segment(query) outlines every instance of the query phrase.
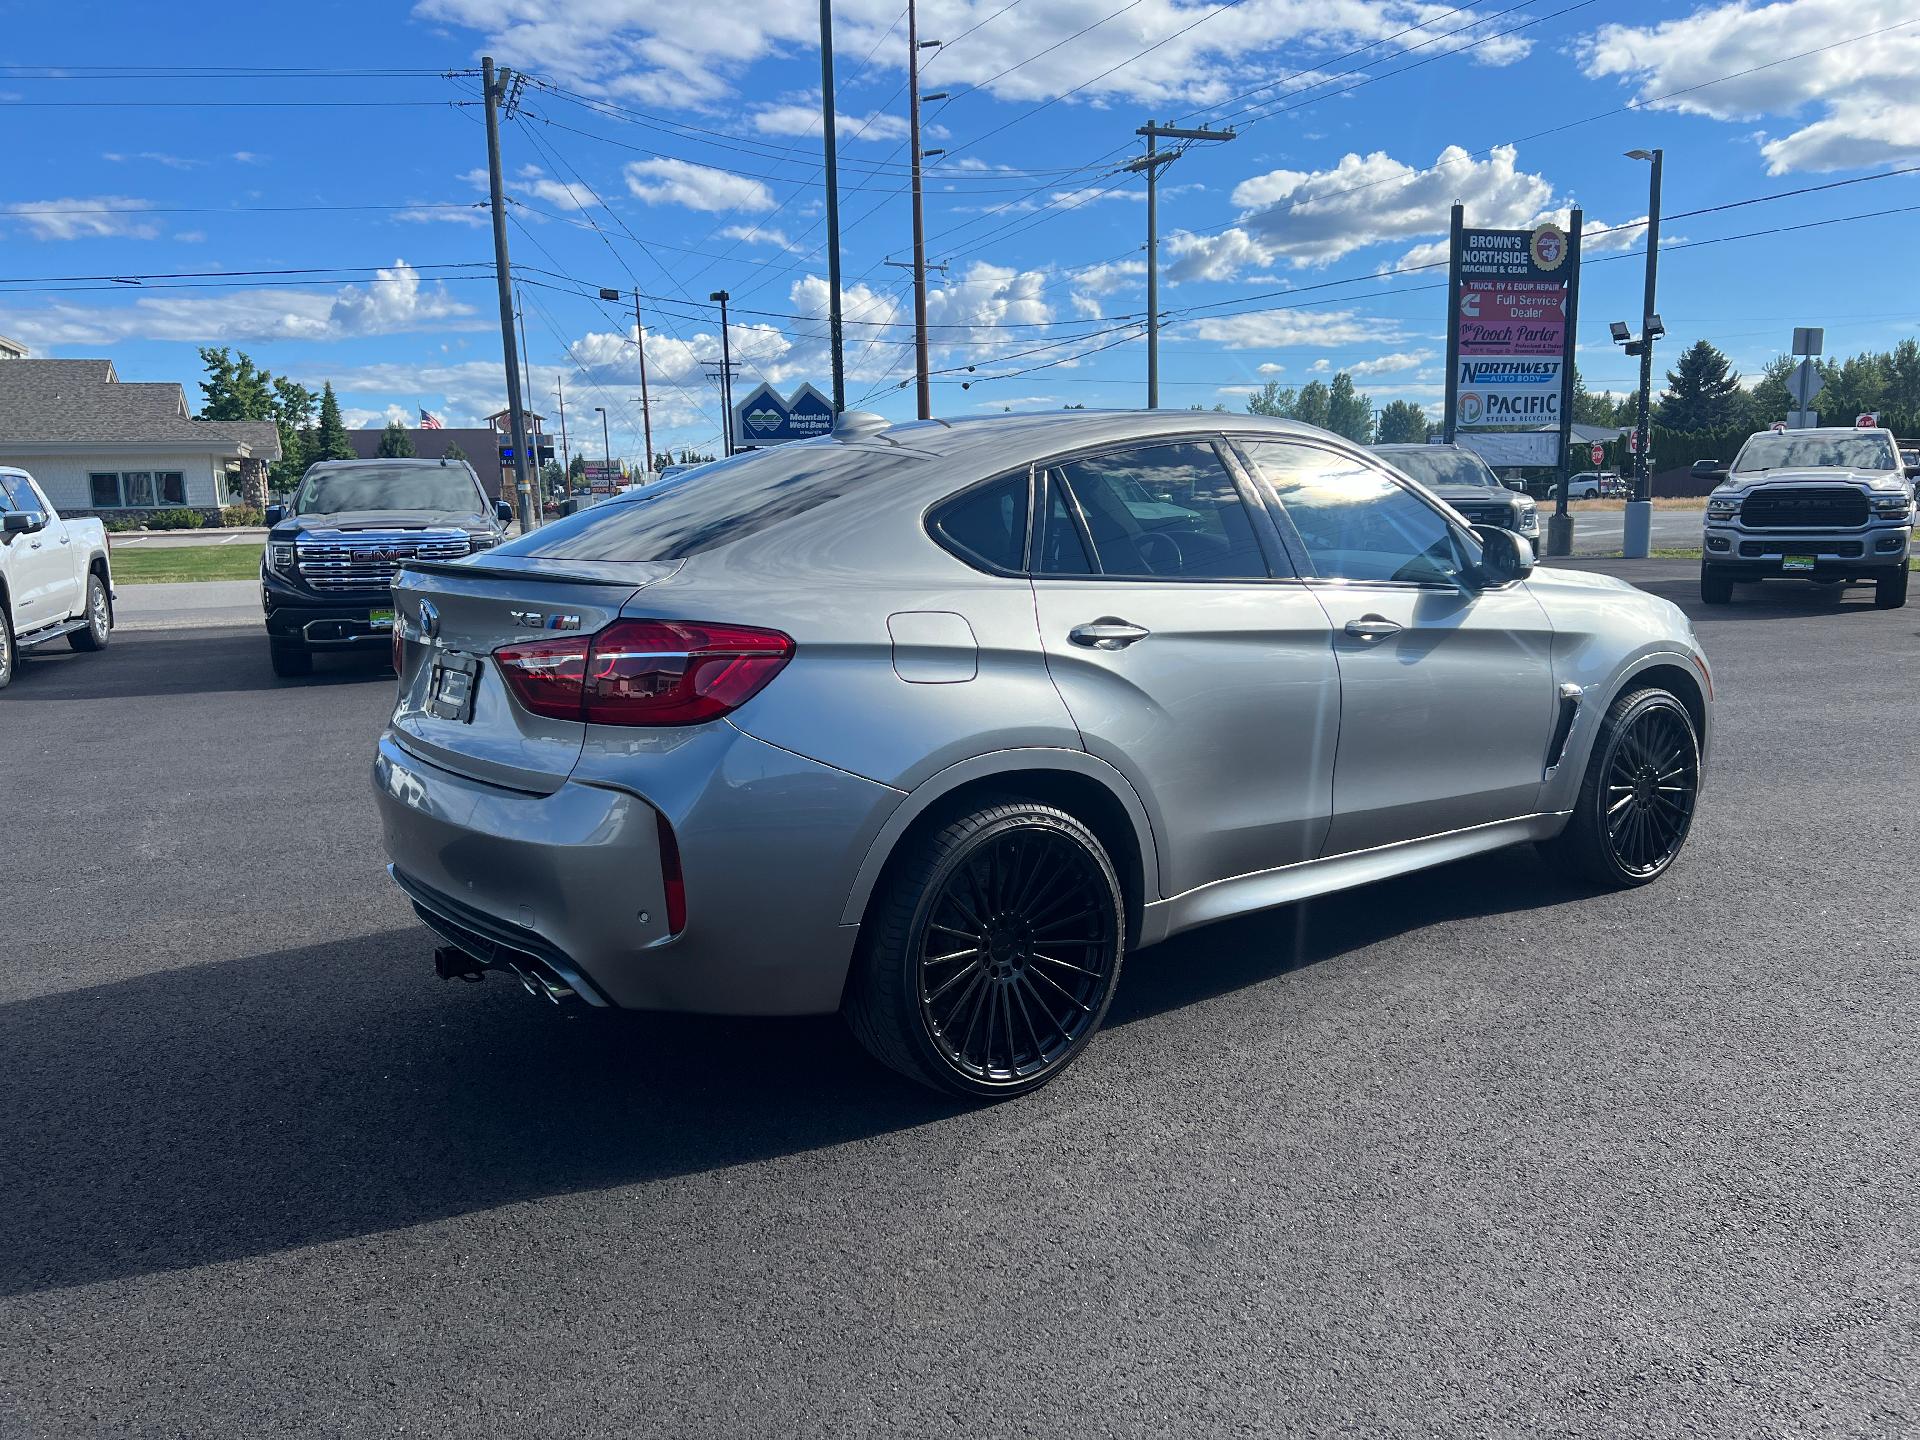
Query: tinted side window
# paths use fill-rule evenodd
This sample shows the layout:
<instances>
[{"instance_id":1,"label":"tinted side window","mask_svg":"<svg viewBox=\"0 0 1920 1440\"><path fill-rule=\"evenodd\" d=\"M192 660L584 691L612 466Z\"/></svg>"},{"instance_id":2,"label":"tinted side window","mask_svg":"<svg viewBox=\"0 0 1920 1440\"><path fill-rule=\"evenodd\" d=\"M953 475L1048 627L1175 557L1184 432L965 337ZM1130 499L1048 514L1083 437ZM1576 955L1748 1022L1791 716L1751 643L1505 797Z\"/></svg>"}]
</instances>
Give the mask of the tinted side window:
<instances>
[{"instance_id":1,"label":"tinted side window","mask_svg":"<svg viewBox=\"0 0 1920 1440\"><path fill-rule=\"evenodd\" d=\"M1070 510L1066 488L1056 473L1048 478L1046 508L1036 547L1035 571L1047 575L1087 575L1093 573L1093 567L1077 524Z\"/></svg>"},{"instance_id":2,"label":"tinted side window","mask_svg":"<svg viewBox=\"0 0 1920 1440\"><path fill-rule=\"evenodd\" d=\"M970 563L1015 573L1025 569L1025 547L1028 510L1028 476L1023 472L968 491L943 503L931 513L930 522L935 537Z\"/></svg>"},{"instance_id":3,"label":"tinted side window","mask_svg":"<svg viewBox=\"0 0 1920 1440\"><path fill-rule=\"evenodd\" d=\"M1203 441L1181 441L1146 446L1065 462L1055 469L1070 487L1091 535L1100 572L1105 575L1180 580L1266 579L1270 575L1239 493L1214 448Z\"/></svg>"},{"instance_id":4,"label":"tinted side window","mask_svg":"<svg viewBox=\"0 0 1920 1440\"><path fill-rule=\"evenodd\" d=\"M1276 494L1306 550L1316 574L1321 578L1418 583L1451 583L1471 563L1451 525L1438 511L1379 471L1332 451L1284 442L1246 442L1245 449Z\"/></svg>"}]
</instances>

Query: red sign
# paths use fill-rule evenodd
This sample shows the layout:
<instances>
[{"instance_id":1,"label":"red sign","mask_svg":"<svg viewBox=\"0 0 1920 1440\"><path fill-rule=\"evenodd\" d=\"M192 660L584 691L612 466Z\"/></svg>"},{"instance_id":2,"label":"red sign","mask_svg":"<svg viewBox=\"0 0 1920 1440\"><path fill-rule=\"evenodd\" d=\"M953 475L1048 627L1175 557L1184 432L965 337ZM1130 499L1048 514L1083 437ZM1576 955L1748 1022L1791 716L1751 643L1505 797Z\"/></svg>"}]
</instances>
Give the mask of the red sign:
<instances>
[{"instance_id":1,"label":"red sign","mask_svg":"<svg viewBox=\"0 0 1920 1440\"><path fill-rule=\"evenodd\" d=\"M1461 355L1558 356L1564 354L1566 286L1556 281L1475 279L1462 283L1459 300L1459 347Z\"/></svg>"},{"instance_id":2,"label":"red sign","mask_svg":"<svg viewBox=\"0 0 1920 1440\"><path fill-rule=\"evenodd\" d=\"M1639 440L1637 428L1628 432L1628 448L1630 453L1637 454L1639 449Z\"/></svg>"},{"instance_id":3,"label":"red sign","mask_svg":"<svg viewBox=\"0 0 1920 1440\"><path fill-rule=\"evenodd\" d=\"M1590 461L1596 467L1604 463L1605 455L1605 448L1603 444L1596 442L1590 446Z\"/></svg>"},{"instance_id":4,"label":"red sign","mask_svg":"<svg viewBox=\"0 0 1920 1440\"><path fill-rule=\"evenodd\" d=\"M1861 413L1855 421L1856 428L1876 428L1878 424L1877 416L1871 413Z\"/></svg>"}]
</instances>

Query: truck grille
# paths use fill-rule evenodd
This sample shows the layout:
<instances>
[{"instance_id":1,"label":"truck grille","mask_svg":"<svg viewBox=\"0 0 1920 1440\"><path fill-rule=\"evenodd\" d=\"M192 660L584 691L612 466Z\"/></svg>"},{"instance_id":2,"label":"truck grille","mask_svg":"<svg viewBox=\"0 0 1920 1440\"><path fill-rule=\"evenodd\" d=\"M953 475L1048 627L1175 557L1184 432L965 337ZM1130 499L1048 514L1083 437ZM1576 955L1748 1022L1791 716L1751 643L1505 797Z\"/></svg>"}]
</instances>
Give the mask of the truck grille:
<instances>
[{"instance_id":1,"label":"truck grille","mask_svg":"<svg viewBox=\"0 0 1920 1440\"><path fill-rule=\"evenodd\" d=\"M1866 525L1869 517L1869 501L1864 491L1850 487L1784 487L1759 489L1746 497L1742 507L1742 522L1749 528L1797 529L1854 528Z\"/></svg>"},{"instance_id":2,"label":"truck grille","mask_svg":"<svg viewBox=\"0 0 1920 1440\"><path fill-rule=\"evenodd\" d=\"M466 556L471 550L470 538L463 532L430 531L391 535L367 535L321 541L301 540L295 547L300 576L314 590L324 592L363 592L389 589L400 565L412 560L450 560Z\"/></svg>"},{"instance_id":3,"label":"truck grille","mask_svg":"<svg viewBox=\"0 0 1920 1440\"><path fill-rule=\"evenodd\" d=\"M1466 502L1455 502L1454 507L1472 524L1512 529L1512 508L1506 505L1489 505Z\"/></svg>"}]
</instances>

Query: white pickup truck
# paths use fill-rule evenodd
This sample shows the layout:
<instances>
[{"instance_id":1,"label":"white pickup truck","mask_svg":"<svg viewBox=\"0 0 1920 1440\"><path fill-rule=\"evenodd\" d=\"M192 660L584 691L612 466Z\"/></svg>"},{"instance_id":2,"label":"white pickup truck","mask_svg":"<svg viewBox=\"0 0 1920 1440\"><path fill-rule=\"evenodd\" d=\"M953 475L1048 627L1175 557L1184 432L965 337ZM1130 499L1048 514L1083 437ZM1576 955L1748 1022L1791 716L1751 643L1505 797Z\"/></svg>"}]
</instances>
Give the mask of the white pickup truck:
<instances>
[{"instance_id":1,"label":"white pickup truck","mask_svg":"<svg viewBox=\"0 0 1920 1440\"><path fill-rule=\"evenodd\" d=\"M65 636L74 650L97 651L107 646L113 623L111 571L104 527L95 519L63 520L27 472L0 466L0 690L9 685L23 649Z\"/></svg>"}]
</instances>

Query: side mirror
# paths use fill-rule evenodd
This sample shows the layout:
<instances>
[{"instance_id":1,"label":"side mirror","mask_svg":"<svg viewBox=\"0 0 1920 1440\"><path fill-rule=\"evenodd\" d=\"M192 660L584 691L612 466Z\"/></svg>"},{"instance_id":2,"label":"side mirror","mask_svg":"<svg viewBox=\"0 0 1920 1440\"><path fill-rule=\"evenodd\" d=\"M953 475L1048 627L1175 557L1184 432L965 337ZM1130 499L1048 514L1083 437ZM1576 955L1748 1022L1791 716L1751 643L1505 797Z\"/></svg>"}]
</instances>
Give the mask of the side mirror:
<instances>
[{"instance_id":1,"label":"side mirror","mask_svg":"<svg viewBox=\"0 0 1920 1440\"><path fill-rule=\"evenodd\" d=\"M264 511L264 523L268 528L278 525L285 516L286 508L283 504L269 504Z\"/></svg>"},{"instance_id":2,"label":"side mirror","mask_svg":"<svg viewBox=\"0 0 1920 1440\"><path fill-rule=\"evenodd\" d=\"M494 512L497 519L504 524L512 522L515 517L514 506L505 500L495 500L494 505Z\"/></svg>"},{"instance_id":3,"label":"side mirror","mask_svg":"<svg viewBox=\"0 0 1920 1440\"><path fill-rule=\"evenodd\" d=\"M0 519L6 535L37 533L45 528L46 520L44 513L37 511L8 511Z\"/></svg>"},{"instance_id":4,"label":"side mirror","mask_svg":"<svg viewBox=\"0 0 1920 1440\"><path fill-rule=\"evenodd\" d=\"M1493 526L1474 526L1473 533L1482 545L1482 556L1478 571L1478 581L1483 588L1493 588L1526 579L1534 568L1534 555L1531 545L1524 538L1512 531Z\"/></svg>"},{"instance_id":5,"label":"side mirror","mask_svg":"<svg viewBox=\"0 0 1920 1440\"><path fill-rule=\"evenodd\" d=\"M1527 493L1527 487L1524 481L1514 479L1510 479L1504 482L1508 489L1521 493Z\"/></svg>"}]
</instances>

